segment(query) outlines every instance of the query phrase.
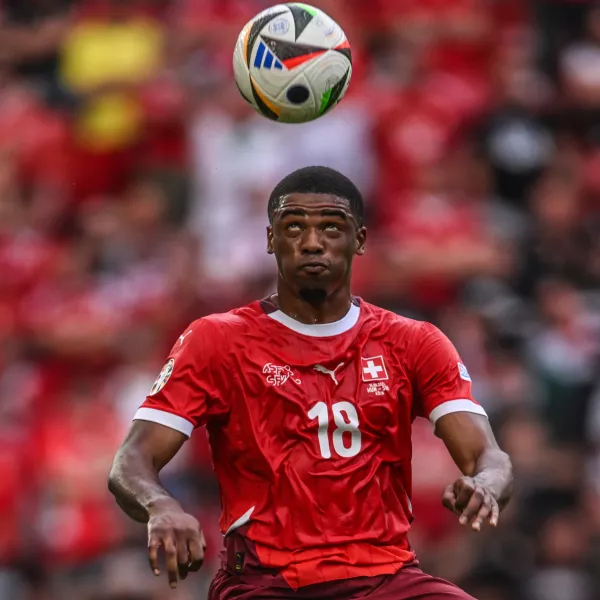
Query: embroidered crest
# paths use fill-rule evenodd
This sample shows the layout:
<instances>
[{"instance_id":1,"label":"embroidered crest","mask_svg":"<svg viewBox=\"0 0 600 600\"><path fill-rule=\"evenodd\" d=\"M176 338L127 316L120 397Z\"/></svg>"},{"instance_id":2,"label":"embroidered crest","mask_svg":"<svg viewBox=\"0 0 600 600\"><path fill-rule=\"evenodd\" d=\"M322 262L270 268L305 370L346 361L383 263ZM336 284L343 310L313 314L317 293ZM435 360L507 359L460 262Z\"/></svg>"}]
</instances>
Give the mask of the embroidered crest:
<instances>
[{"instance_id":1,"label":"embroidered crest","mask_svg":"<svg viewBox=\"0 0 600 600\"><path fill-rule=\"evenodd\" d=\"M175 359L171 358L164 366L161 371L159 375L155 381L150 392L150 395L154 395L163 389L170 377L173 371Z\"/></svg>"},{"instance_id":2,"label":"embroidered crest","mask_svg":"<svg viewBox=\"0 0 600 600\"><path fill-rule=\"evenodd\" d=\"M301 380L294 377L294 374L290 366L286 365L282 366L274 365L271 363L267 363L263 368L263 373L267 375L266 380L269 383L274 386L281 386L290 378L295 384L301 384Z\"/></svg>"}]
</instances>

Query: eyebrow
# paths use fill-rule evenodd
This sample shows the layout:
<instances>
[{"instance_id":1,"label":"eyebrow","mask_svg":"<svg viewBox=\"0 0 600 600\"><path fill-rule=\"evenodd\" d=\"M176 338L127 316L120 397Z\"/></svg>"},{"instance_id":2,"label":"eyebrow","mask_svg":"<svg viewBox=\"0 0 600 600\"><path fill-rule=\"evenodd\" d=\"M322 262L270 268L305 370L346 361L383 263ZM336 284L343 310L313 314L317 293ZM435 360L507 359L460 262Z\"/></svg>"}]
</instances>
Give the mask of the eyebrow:
<instances>
[{"instance_id":1,"label":"eyebrow","mask_svg":"<svg viewBox=\"0 0 600 600\"><path fill-rule=\"evenodd\" d=\"M321 215L324 216L337 217L342 219L345 220L347 219L347 212L341 209L325 209L321 211Z\"/></svg>"},{"instance_id":2,"label":"eyebrow","mask_svg":"<svg viewBox=\"0 0 600 600\"><path fill-rule=\"evenodd\" d=\"M280 209L280 218L283 218L287 216L306 216L307 212L303 209L297 208L282 208L284 209Z\"/></svg>"},{"instance_id":3,"label":"eyebrow","mask_svg":"<svg viewBox=\"0 0 600 600\"><path fill-rule=\"evenodd\" d=\"M346 221L347 217L347 212L341 209L324 209L320 211L320 215L323 216L336 217ZM280 214L280 219L288 216L307 216L307 210L300 208L283 208Z\"/></svg>"}]
</instances>

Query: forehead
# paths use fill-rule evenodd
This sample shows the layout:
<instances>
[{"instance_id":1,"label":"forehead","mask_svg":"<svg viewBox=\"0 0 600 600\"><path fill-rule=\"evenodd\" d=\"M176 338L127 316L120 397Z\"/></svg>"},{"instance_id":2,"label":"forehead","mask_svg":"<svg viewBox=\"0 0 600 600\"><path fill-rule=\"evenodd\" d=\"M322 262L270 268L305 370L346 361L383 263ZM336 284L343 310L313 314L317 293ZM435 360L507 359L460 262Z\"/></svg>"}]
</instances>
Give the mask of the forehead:
<instances>
[{"instance_id":1,"label":"forehead","mask_svg":"<svg viewBox=\"0 0 600 600\"><path fill-rule=\"evenodd\" d=\"M337 196L328 194L306 193L292 193L282 198L278 204L276 210L281 211L287 209L302 209L308 212L316 210L331 209L343 210L344 212L351 213L348 200Z\"/></svg>"}]
</instances>

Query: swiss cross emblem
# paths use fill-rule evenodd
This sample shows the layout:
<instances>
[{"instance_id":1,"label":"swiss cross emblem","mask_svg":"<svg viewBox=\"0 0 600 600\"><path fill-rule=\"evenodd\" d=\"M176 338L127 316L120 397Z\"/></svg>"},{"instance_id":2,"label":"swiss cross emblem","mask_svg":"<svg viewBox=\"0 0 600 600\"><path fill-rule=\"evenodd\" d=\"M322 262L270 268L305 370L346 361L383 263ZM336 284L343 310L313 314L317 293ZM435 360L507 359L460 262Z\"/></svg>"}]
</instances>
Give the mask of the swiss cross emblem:
<instances>
[{"instance_id":1,"label":"swiss cross emblem","mask_svg":"<svg viewBox=\"0 0 600 600\"><path fill-rule=\"evenodd\" d=\"M384 361L383 356L375 356L377 357L361 358L362 364L362 379L366 382L387 380L388 376Z\"/></svg>"}]
</instances>

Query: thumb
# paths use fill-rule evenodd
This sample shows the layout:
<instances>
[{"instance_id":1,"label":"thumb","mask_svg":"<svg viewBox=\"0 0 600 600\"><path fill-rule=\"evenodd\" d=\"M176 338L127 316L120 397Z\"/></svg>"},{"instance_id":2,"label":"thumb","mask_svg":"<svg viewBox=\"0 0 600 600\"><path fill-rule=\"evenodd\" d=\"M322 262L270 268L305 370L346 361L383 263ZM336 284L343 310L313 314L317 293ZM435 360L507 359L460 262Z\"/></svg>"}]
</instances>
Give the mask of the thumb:
<instances>
[{"instance_id":1,"label":"thumb","mask_svg":"<svg viewBox=\"0 0 600 600\"><path fill-rule=\"evenodd\" d=\"M460 477L455 480L455 481L453 485L453 491L457 497L464 487L465 483L465 477Z\"/></svg>"},{"instance_id":2,"label":"thumb","mask_svg":"<svg viewBox=\"0 0 600 600\"><path fill-rule=\"evenodd\" d=\"M444 507L453 512L455 511L455 506L456 498L455 489L454 491L455 484L451 484L445 487L442 499L442 503Z\"/></svg>"}]
</instances>

